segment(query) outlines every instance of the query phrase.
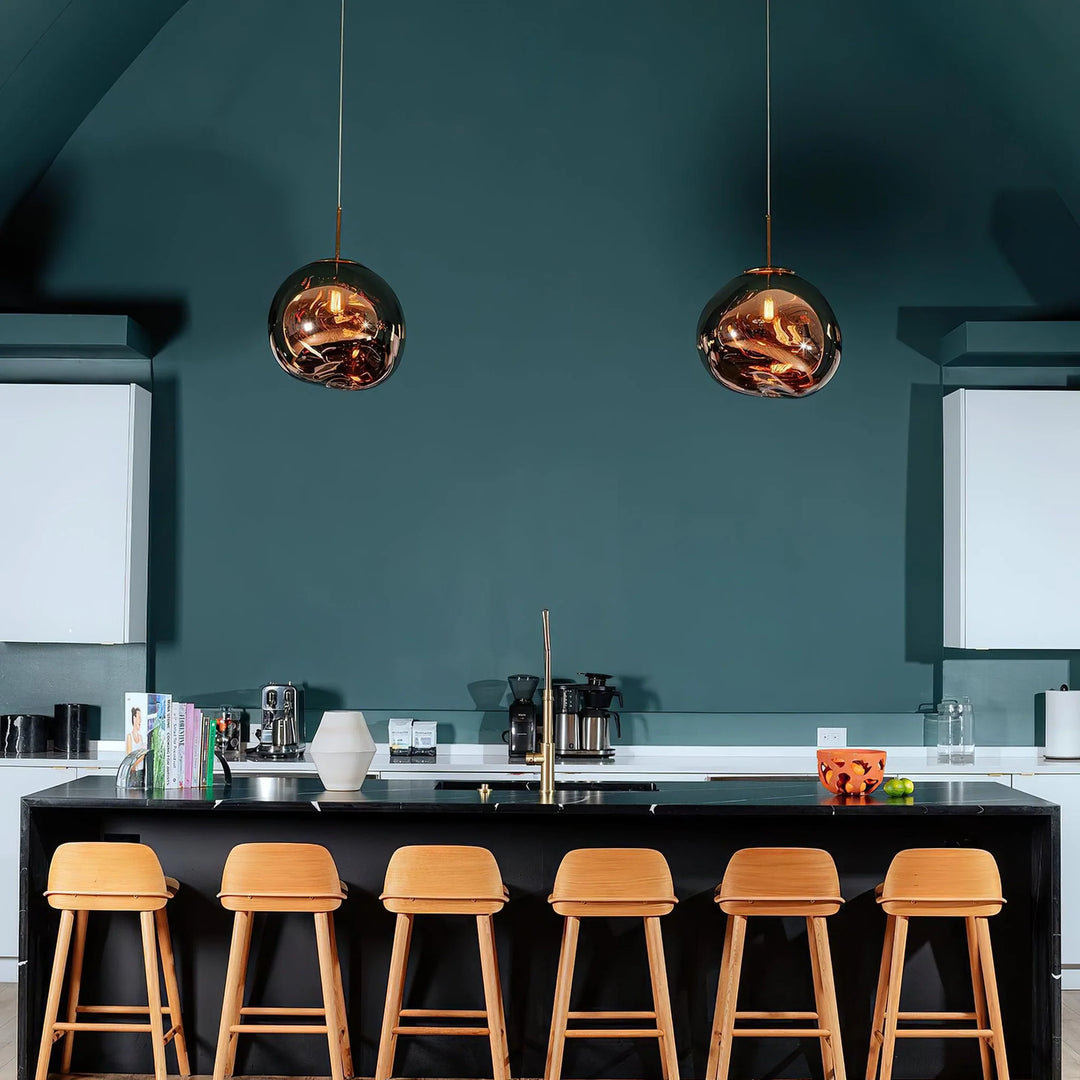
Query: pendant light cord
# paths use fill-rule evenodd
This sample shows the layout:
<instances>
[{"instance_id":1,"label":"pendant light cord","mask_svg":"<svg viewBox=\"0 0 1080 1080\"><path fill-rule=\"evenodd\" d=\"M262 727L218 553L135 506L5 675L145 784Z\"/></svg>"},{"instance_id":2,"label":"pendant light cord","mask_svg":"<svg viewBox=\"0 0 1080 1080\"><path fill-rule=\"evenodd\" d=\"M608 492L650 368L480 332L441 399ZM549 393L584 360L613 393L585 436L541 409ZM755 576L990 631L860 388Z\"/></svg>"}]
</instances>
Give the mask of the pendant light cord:
<instances>
[{"instance_id":1,"label":"pendant light cord","mask_svg":"<svg viewBox=\"0 0 1080 1080\"><path fill-rule=\"evenodd\" d=\"M338 129L337 174L337 204L335 246L335 262L340 260L340 248L342 205L341 191L343 134L343 98L344 52L345 0L341 0L340 23L339 72Z\"/></svg>"},{"instance_id":2,"label":"pendant light cord","mask_svg":"<svg viewBox=\"0 0 1080 1080\"><path fill-rule=\"evenodd\" d=\"M772 242L771 200L772 168L771 135L771 0L765 0L766 71L766 263L766 267L771 268L772 264L771 252Z\"/></svg>"}]
</instances>

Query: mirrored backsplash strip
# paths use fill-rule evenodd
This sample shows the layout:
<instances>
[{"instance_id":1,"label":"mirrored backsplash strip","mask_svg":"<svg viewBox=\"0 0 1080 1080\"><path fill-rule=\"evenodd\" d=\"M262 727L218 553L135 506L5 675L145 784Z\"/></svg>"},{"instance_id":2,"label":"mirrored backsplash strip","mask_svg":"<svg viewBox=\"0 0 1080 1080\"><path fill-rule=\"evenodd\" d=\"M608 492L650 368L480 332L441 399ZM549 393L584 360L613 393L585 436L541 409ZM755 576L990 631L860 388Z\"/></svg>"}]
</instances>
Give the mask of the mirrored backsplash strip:
<instances>
[{"instance_id":1,"label":"mirrored backsplash strip","mask_svg":"<svg viewBox=\"0 0 1080 1080\"><path fill-rule=\"evenodd\" d=\"M0 643L0 712L37 712L50 714L56 702L84 702L91 706L90 738L123 738L123 692L147 687L146 645L91 645ZM848 744L933 745L936 735L914 701L910 713L881 712L841 713L622 712L622 737L612 740L623 744L688 745L814 745L817 727L846 727ZM975 738L978 745L1039 745L1041 741L1040 691L1075 682L1080 686L1080 662L1071 657L984 653L952 655L941 663L941 697L971 698L975 714ZM363 702L348 702L346 706L363 708L377 740L385 743L389 716L408 716L438 720L441 743L500 743L508 720L504 706L487 710L441 710L403 705L393 709L367 708ZM158 687L201 705L215 704L205 694L189 688ZM312 737L322 711L309 703L305 718L305 738ZM251 711L258 699L215 702L245 706Z\"/></svg>"},{"instance_id":2,"label":"mirrored backsplash strip","mask_svg":"<svg viewBox=\"0 0 1080 1080\"><path fill-rule=\"evenodd\" d=\"M119 739L124 735L123 704L125 690L145 688L147 676L147 647L143 643L119 645L9 643L0 641L0 713L33 713L52 715L55 703L82 702L89 706L88 735L90 739Z\"/></svg>"}]
</instances>

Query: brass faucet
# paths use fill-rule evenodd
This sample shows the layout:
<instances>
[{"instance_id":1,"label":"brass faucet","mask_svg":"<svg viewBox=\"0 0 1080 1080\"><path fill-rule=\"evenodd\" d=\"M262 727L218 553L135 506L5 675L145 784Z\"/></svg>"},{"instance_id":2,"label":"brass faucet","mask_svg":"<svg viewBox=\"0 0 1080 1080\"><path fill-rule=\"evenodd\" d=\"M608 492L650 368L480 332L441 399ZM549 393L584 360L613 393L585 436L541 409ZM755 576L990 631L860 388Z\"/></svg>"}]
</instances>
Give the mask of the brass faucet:
<instances>
[{"instance_id":1,"label":"brass faucet","mask_svg":"<svg viewBox=\"0 0 1080 1080\"><path fill-rule=\"evenodd\" d=\"M540 796L542 802L552 802L555 788L555 764L553 710L549 617L549 609L542 609L542 617L545 665L544 684L542 696L542 713L543 735L540 753L527 753L525 759L526 764L541 766L541 779Z\"/></svg>"}]
</instances>

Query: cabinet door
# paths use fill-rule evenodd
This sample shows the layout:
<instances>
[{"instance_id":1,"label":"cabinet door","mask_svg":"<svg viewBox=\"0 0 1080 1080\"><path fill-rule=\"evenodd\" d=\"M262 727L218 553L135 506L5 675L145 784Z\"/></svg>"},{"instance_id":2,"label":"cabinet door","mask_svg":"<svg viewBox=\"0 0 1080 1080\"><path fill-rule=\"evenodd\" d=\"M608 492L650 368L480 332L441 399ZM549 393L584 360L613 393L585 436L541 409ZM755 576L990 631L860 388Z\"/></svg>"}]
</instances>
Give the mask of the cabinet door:
<instances>
[{"instance_id":1,"label":"cabinet door","mask_svg":"<svg viewBox=\"0 0 1080 1080\"><path fill-rule=\"evenodd\" d=\"M58 385L4 384L0 386L0 459L8 464L0 477L4 521L0 536L0 641L111 643L145 641L149 463L150 394L135 385Z\"/></svg>"},{"instance_id":2,"label":"cabinet door","mask_svg":"<svg viewBox=\"0 0 1080 1080\"><path fill-rule=\"evenodd\" d=\"M1080 395L1073 391L957 390L944 398L944 645L962 648L1074 649L1080 646L1080 561L1075 558L1080 527L1080 502L1075 497L1077 460L1080 455Z\"/></svg>"},{"instance_id":3,"label":"cabinet door","mask_svg":"<svg viewBox=\"0 0 1080 1080\"><path fill-rule=\"evenodd\" d=\"M1013 788L1058 804L1061 808L1061 834L1060 849L1061 871L1061 945L1062 989L1080 989L1080 775L1033 775L1013 774ZM1008 887L1005 882L1006 896Z\"/></svg>"},{"instance_id":4,"label":"cabinet door","mask_svg":"<svg viewBox=\"0 0 1080 1080\"><path fill-rule=\"evenodd\" d=\"M20 867L20 801L23 796L75 779L77 770L70 767L0 766L0 958L16 957L18 953L18 934Z\"/></svg>"}]
</instances>

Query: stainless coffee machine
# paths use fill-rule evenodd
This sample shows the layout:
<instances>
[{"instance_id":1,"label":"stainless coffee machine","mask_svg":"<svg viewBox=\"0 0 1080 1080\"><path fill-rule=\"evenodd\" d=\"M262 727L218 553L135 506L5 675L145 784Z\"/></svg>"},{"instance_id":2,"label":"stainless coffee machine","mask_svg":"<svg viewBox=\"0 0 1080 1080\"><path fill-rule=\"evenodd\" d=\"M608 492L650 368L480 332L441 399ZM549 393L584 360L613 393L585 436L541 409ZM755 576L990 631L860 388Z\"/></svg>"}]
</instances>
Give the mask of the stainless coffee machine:
<instances>
[{"instance_id":1,"label":"stainless coffee machine","mask_svg":"<svg viewBox=\"0 0 1080 1080\"><path fill-rule=\"evenodd\" d=\"M259 732L259 741L256 751L259 755L282 760L293 759L300 756L304 748L300 741L300 727L303 716L303 690L290 683L284 684L267 684L262 687L262 723Z\"/></svg>"},{"instance_id":2,"label":"stainless coffee machine","mask_svg":"<svg viewBox=\"0 0 1080 1080\"><path fill-rule=\"evenodd\" d=\"M624 703L621 692L617 687L605 685L610 675L598 673L578 673L585 676L587 683L577 684L564 680L556 680L553 684L553 707L555 753L562 758L611 758L615 751L610 741L610 721L614 719L618 736L621 737L621 721L619 713L609 708L614 697L618 698L620 706Z\"/></svg>"}]
</instances>

